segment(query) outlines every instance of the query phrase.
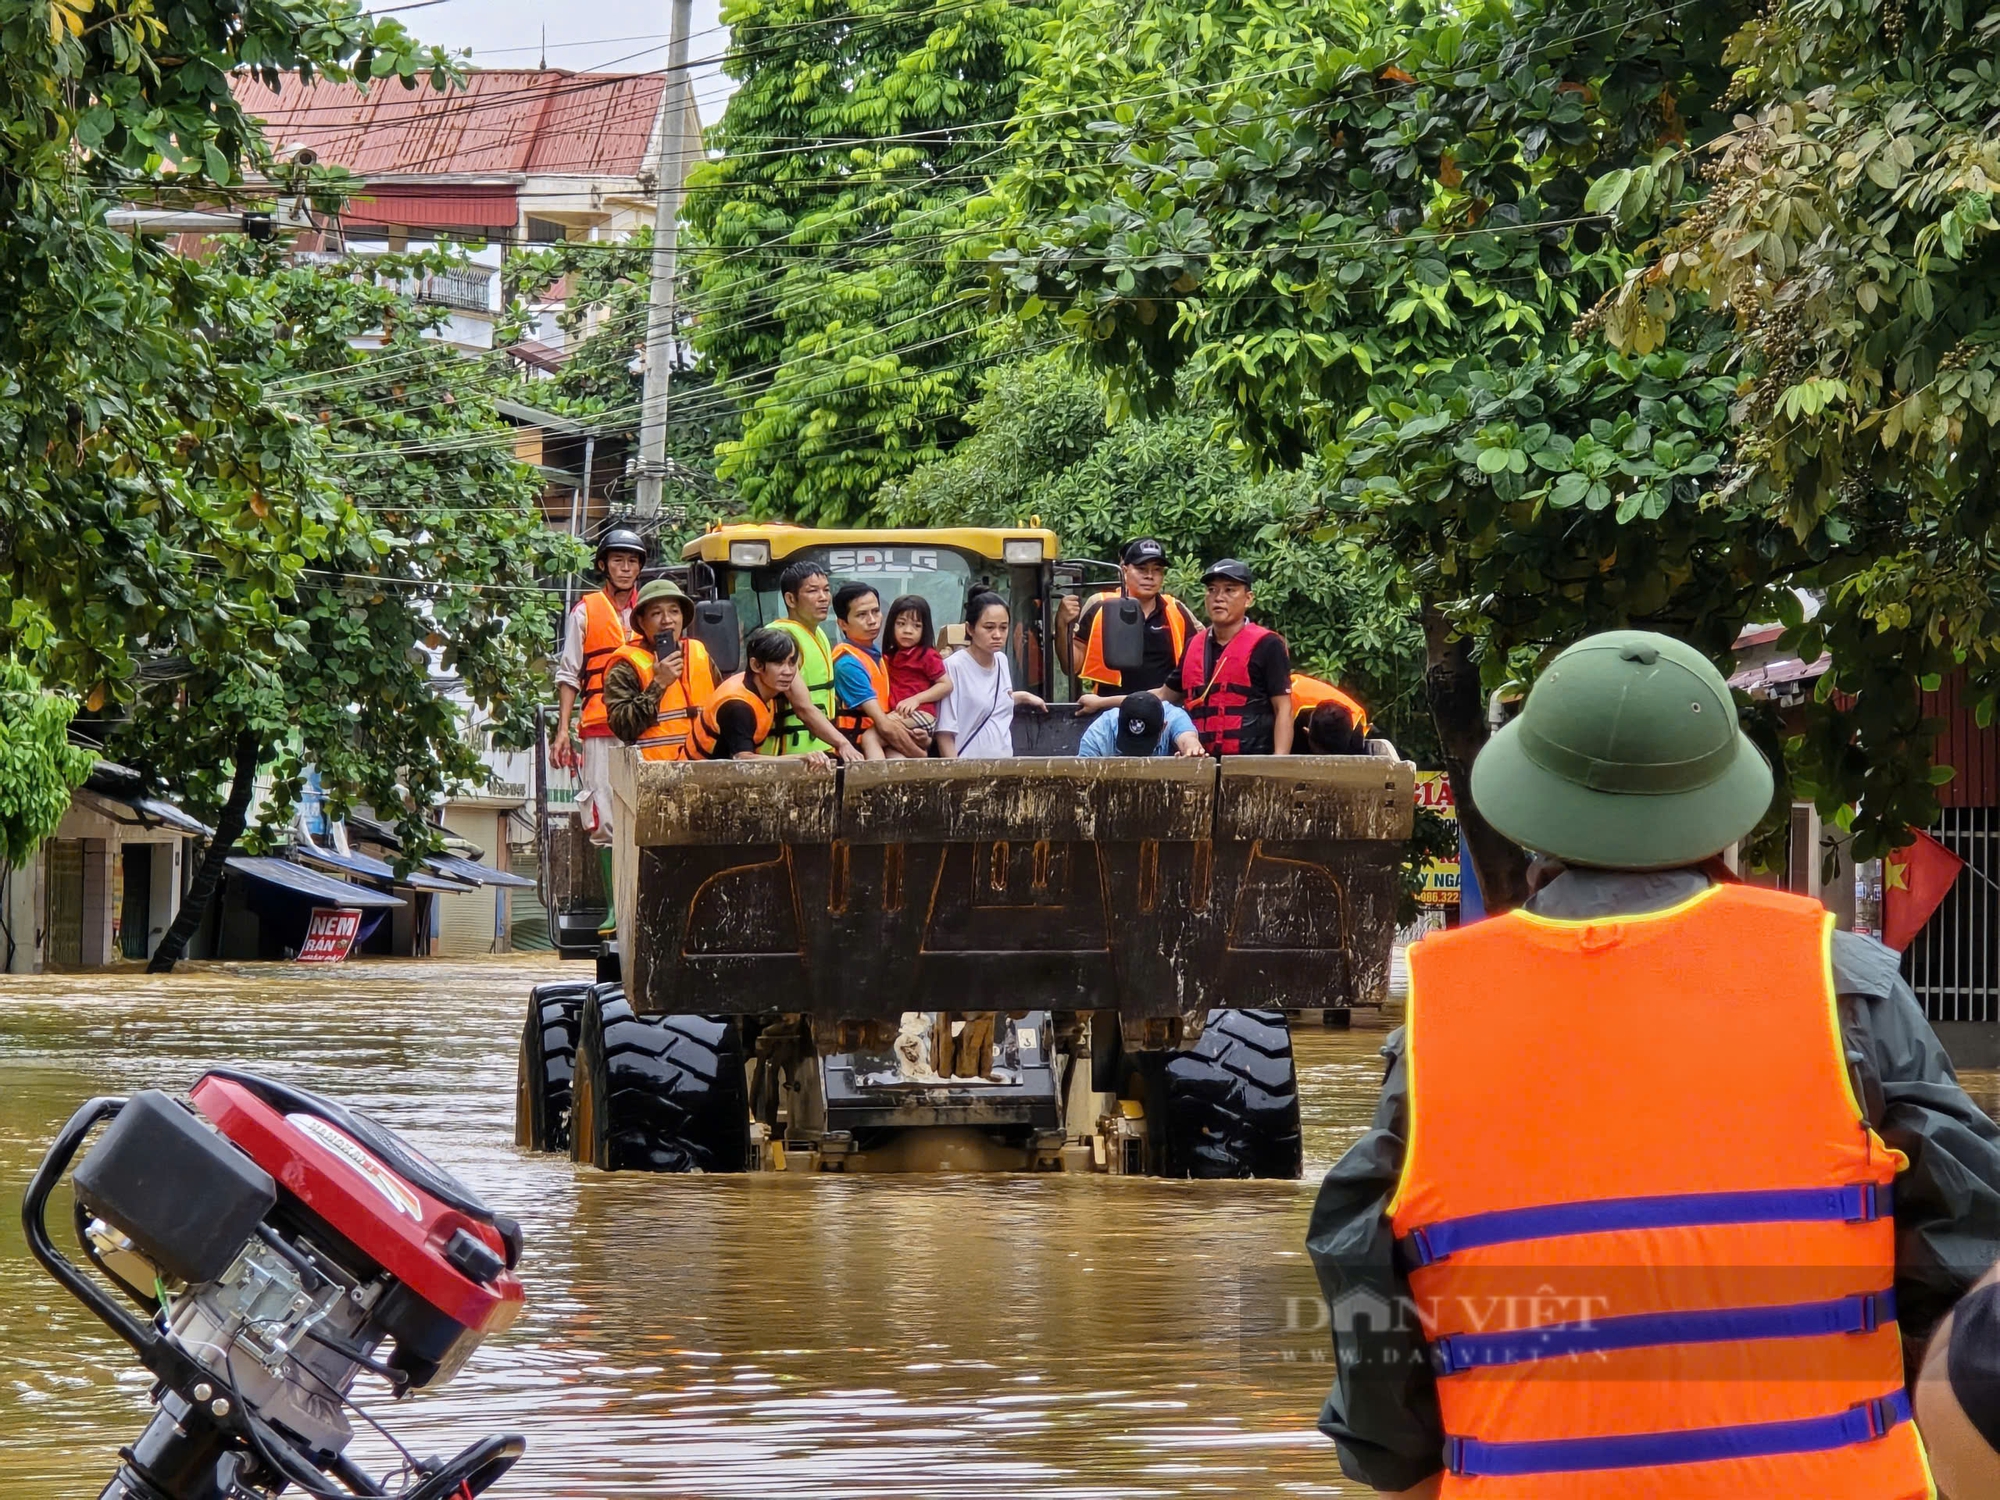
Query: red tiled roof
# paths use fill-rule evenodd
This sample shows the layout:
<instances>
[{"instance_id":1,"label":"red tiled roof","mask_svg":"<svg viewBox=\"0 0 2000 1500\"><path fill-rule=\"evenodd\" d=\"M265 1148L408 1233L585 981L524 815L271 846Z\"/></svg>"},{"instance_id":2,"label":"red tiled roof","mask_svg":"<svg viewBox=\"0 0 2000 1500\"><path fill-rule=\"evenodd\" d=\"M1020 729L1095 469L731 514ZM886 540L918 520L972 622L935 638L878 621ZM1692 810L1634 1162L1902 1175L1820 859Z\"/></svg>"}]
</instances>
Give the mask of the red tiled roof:
<instances>
[{"instance_id":1,"label":"red tiled roof","mask_svg":"<svg viewBox=\"0 0 2000 1500\"><path fill-rule=\"evenodd\" d=\"M523 174L634 177L642 168L665 81L661 74L581 74L558 70L478 70L468 75L466 89L439 93L424 85L409 91L398 78L377 79L364 94L351 84L303 83L289 75L276 93L245 73L233 76L234 95L247 112L265 122L266 137L274 149L312 148L324 163L341 165L371 180L400 176L494 176Z\"/></svg>"}]
</instances>

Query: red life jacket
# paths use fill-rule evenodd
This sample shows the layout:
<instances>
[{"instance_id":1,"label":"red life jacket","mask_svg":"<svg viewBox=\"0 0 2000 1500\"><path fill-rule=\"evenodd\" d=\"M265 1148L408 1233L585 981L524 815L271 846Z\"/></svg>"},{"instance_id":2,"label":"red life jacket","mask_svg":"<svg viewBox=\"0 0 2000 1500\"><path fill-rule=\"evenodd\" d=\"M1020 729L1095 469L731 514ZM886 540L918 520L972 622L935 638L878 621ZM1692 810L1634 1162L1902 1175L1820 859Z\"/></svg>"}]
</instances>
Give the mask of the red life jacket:
<instances>
[{"instance_id":1,"label":"red life jacket","mask_svg":"<svg viewBox=\"0 0 2000 1500\"><path fill-rule=\"evenodd\" d=\"M1180 684L1186 710L1194 723L1206 753L1218 755L1241 754L1245 738L1270 738L1275 719L1269 698L1254 698L1248 665L1257 643L1274 632L1246 620L1236 635L1222 649L1212 672L1205 669L1213 629L1204 629L1195 636L1183 658Z\"/></svg>"}]
</instances>

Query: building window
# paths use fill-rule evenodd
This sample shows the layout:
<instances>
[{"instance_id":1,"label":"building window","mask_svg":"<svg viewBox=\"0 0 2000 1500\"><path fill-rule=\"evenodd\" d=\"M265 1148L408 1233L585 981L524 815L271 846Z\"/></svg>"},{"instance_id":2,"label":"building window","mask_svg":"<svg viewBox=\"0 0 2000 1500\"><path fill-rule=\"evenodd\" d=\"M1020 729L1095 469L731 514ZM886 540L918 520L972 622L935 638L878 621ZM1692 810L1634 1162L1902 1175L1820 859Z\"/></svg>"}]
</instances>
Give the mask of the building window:
<instances>
[{"instance_id":1,"label":"building window","mask_svg":"<svg viewBox=\"0 0 2000 1500\"><path fill-rule=\"evenodd\" d=\"M564 241L567 236L567 227L558 222L529 215L526 220L528 242L533 243L556 243Z\"/></svg>"}]
</instances>

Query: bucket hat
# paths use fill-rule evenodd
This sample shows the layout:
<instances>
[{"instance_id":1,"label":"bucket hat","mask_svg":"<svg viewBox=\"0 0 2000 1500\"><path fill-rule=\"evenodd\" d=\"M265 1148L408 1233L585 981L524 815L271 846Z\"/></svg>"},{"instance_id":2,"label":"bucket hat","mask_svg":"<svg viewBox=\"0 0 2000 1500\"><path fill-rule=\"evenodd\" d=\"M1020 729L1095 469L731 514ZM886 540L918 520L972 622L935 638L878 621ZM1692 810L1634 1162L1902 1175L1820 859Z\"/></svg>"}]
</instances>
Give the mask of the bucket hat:
<instances>
[{"instance_id":1,"label":"bucket hat","mask_svg":"<svg viewBox=\"0 0 2000 1500\"><path fill-rule=\"evenodd\" d=\"M1731 692L1713 664L1684 642L1650 632L1612 631L1586 638L1557 655L1535 684L1520 714L1487 744L1472 767L1471 793L1479 812L1501 833L1526 848L1572 864L1619 869L1662 869L1691 864L1725 849L1755 827L1770 805L1774 784L1769 764L1740 728Z\"/></svg>"}]
</instances>

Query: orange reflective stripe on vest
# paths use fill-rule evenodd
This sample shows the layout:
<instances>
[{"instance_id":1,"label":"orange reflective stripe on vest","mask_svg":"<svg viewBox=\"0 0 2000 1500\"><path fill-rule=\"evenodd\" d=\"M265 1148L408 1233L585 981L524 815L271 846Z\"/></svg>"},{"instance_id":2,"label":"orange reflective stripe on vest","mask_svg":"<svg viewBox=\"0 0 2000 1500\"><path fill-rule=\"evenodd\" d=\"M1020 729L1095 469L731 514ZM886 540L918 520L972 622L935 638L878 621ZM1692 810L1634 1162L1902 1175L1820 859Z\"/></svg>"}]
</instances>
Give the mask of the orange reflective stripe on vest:
<instances>
[{"instance_id":1,"label":"orange reflective stripe on vest","mask_svg":"<svg viewBox=\"0 0 2000 1500\"><path fill-rule=\"evenodd\" d=\"M833 648L832 659L836 668L843 657L849 657L859 662L868 675L874 699L886 711L890 706L890 688L885 665L880 657L844 640ZM843 705L833 721L844 734L855 736L870 726L870 721L858 711Z\"/></svg>"},{"instance_id":2,"label":"orange reflective stripe on vest","mask_svg":"<svg viewBox=\"0 0 2000 1500\"><path fill-rule=\"evenodd\" d=\"M603 676L614 654L635 639L611 598L601 588L585 595L580 603L585 615L582 668L579 685L581 708L579 731L585 737L608 737L612 735L602 698Z\"/></svg>"},{"instance_id":3,"label":"orange reflective stripe on vest","mask_svg":"<svg viewBox=\"0 0 2000 1500\"><path fill-rule=\"evenodd\" d=\"M1565 923L1518 912L1427 938L1410 950L1408 1157L1390 1213L1434 1360L1448 1445L1444 1500L1727 1500L1786 1496L1830 1500L1914 1500L1932 1491L1906 1398L1893 1299L1895 1253L1890 1184L1907 1161L1872 1133L1850 1088L1830 975L1831 916L1814 901L1769 890L1721 885L1668 912Z\"/></svg>"},{"instance_id":4,"label":"orange reflective stripe on vest","mask_svg":"<svg viewBox=\"0 0 2000 1500\"><path fill-rule=\"evenodd\" d=\"M1304 715L1324 703L1332 703L1347 711L1356 730L1365 733L1369 726L1368 713L1359 701L1335 685L1294 671L1291 695L1295 714Z\"/></svg>"},{"instance_id":5,"label":"orange reflective stripe on vest","mask_svg":"<svg viewBox=\"0 0 2000 1500\"><path fill-rule=\"evenodd\" d=\"M1122 682L1120 673L1106 666L1103 655L1103 610L1112 603L1126 597L1121 591L1100 592L1085 603L1084 614L1096 607L1098 615L1088 638L1081 678L1103 686L1117 686ZM1157 607L1167 611L1167 623L1176 665L1180 662L1185 650L1191 616L1172 595L1161 593Z\"/></svg>"},{"instance_id":6,"label":"orange reflective stripe on vest","mask_svg":"<svg viewBox=\"0 0 2000 1500\"><path fill-rule=\"evenodd\" d=\"M724 680L694 716L691 740L695 758L712 759L716 757L720 732L715 716L726 702L745 702L751 706L756 716L754 743L761 746L772 735L773 715L771 707L746 684L742 672Z\"/></svg>"},{"instance_id":7,"label":"orange reflective stripe on vest","mask_svg":"<svg viewBox=\"0 0 2000 1500\"><path fill-rule=\"evenodd\" d=\"M686 638L679 643L683 658L682 675L662 692L655 723L635 744L645 759L673 761L695 758L691 745L694 716L714 691L713 667L701 642ZM657 667L657 657L644 646L633 642L613 654L612 661L628 660L638 673L641 689L651 688Z\"/></svg>"}]
</instances>

